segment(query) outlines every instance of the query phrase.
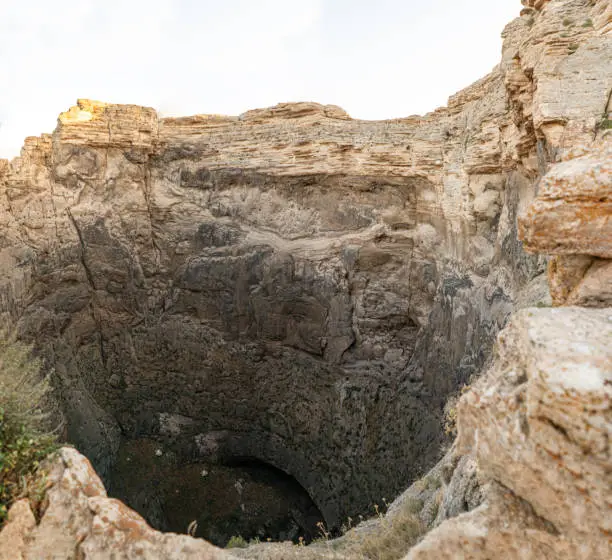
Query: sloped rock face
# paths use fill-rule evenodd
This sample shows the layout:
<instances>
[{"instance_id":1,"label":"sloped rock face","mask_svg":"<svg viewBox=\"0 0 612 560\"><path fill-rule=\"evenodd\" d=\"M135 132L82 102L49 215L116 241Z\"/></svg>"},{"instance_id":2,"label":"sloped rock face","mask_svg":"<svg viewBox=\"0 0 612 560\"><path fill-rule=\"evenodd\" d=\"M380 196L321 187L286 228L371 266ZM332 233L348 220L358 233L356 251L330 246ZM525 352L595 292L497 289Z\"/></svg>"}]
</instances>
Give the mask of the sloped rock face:
<instances>
[{"instance_id":1,"label":"sloped rock face","mask_svg":"<svg viewBox=\"0 0 612 560\"><path fill-rule=\"evenodd\" d=\"M444 522L408 553L407 559L444 558L489 558L503 551L505 558L609 558L612 554L610 518L612 460L608 443L612 434L612 315L610 253L612 249L610 194L612 179L610 167L609 96L599 121L595 123L592 141L576 135L579 142L574 148L564 143L554 165L539 185L538 195L519 219L519 231L527 250L551 254L548 275L553 304L585 306L522 310L498 336L498 351L492 367L461 400L458 410L458 454L463 454L462 461L476 462L484 503L473 511ZM586 22L602 29L598 46L590 43L589 55L600 47L611 53L612 8L609 3L589 3L598 19ZM543 11L537 17L562 14L563 2L528 3ZM566 28L575 12L568 11L564 23Z\"/></svg>"},{"instance_id":2,"label":"sloped rock face","mask_svg":"<svg viewBox=\"0 0 612 560\"><path fill-rule=\"evenodd\" d=\"M494 366L461 401L458 415L460 452L472 454L477 460L482 476L492 481L485 504L472 512L444 523L411 552L408 558L456 558L459 550L466 557L487 558L496 551L503 550L507 558L609 558L612 550L609 508L611 493L609 436L612 432L612 344L612 309L591 310L571 307L554 309L530 309L519 312L499 337L499 355Z\"/></svg>"},{"instance_id":3,"label":"sloped rock face","mask_svg":"<svg viewBox=\"0 0 612 560\"><path fill-rule=\"evenodd\" d=\"M531 504L536 512L549 521L563 534L584 542L583 547L592 547L592 557L603 557L603 544L609 542L611 519L604 514L610 494L610 455L607 441L612 430L612 344L612 319L610 309L592 310L568 308L520 312L500 337L500 356L497 369L488 375L486 386L469 394L461 403L459 444L465 449L475 449L480 467Z\"/></svg>"},{"instance_id":4,"label":"sloped rock face","mask_svg":"<svg viewBox=\"0 0 612 560\"><path fill-rule=\"evenodd\" d=\"M309 103L285 104L235 117L205 116L161 120L151 108L84 101L61 115L55 133L26 141L21 158L0 164L0 311L40 348L55 369L58 393L67 419L68 435L108 481L122 440L151 438L186 462L256 459L289 473L307 490L330 526L396 492L438 457L443 402L484 363L495 336L513 309L542 298L543 259L525 254L517 237L516 217L535 196L535 181L566 147L603 134L597 127L608 100L610 66L609 3L569 0L536 4L505 29L503 60L493 73L450 99L448 107L425 116L379 122L353 121L340 108ZM567 31L562 22L570 16L576 24Z\"/></svg>"}]
</instances>

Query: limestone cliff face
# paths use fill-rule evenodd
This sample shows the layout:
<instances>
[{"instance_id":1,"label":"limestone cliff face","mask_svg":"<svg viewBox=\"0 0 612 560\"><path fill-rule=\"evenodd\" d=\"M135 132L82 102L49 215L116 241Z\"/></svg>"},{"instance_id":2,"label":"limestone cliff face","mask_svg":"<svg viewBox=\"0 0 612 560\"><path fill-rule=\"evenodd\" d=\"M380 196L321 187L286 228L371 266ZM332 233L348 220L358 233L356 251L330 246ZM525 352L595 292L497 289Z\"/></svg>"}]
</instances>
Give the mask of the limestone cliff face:
<instances>
[{"instance_id":1,"label":"limestone cliff face","mask_svg":"<svg viewBox=\"0 0 612 560\"><path fill-rule=\"evenodd\" d=\"M612 554L610 516L612 459L608 442L612 433L612 345L612 265L611 148L609 95L602 115L593 130L593 140L586 138L574 146L566 144L539 185L538 195L519 218L519 233L527 250L552 255L548 269L548 281L555 306L583 306L552 309L528 309L514 315L509 325L499 335L493 365L461 400L457 411L458 433L453 464L472 464L475 471L454 473L449 485L438 491L444 503L472 495L470 484L477 480L483 505L442 523L409 552L405 559L489 558L503 551L504 558L609 558ZM602 27L603 47L611 51L612 7L604 2L596 12ZM562 2L528 2L544 16L561 12ZM461 480L469 482L463 489L452 484ZM442 512L437 522L450 516Z\"/></svg>"},{"instance_id":2,"label":"limestone cliff face","mask_svg":"<svg viewBox=\"0 0 612 560\"><path fill-rule=\"evenodd\" d=\"M306 103L286 104L233 117L206 115L162 120L152 109L82 100L60 117L54 134L27 139L20 158L0 164L0 312L38 345L56 371L57 391L65 412L69 439L88 455L102 476L108 478L122 439L154 438L187 460L259 459L291 474L306 488L330 525L393 494L438 457L443 402L483 365L496 335L513 309L542 299L543 258L526 254L518 240L516 218L535 198L538 178L572 146L600 141L612 83L611 9L608 1L562 0L531 3L505 30L502 62L490 75L450 99L448 106L425 116L377 122L353 120L338 107ZM609 232L609 208L600 205L597 230L585 243ZM528 245L549 227L543 218L542 226L525 226ZM582 246L578 252L609 259L606 249L592 252Z\"/></svg>"}]
</instances>

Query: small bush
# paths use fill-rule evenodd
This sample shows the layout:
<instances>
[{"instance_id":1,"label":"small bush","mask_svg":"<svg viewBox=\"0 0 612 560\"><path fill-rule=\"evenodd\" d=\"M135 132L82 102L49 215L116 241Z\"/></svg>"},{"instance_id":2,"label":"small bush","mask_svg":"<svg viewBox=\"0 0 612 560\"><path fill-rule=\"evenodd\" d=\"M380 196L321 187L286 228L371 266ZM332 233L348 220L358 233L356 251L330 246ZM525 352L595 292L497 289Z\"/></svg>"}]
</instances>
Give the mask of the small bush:
<instances>
[{"instance_id":1,"label":"small bush","mask_svg":"<svg viewBox=\"0 0 612 560\"><path fill-rule=\"evenodd\" d=\"M440 477L432 474L425 477L424 481L424 485L427 490L437 490L442 486L442 482Z\"/></svg>"},{"instance_id":2,"label":"small bush","mask_svg":"<svg viewBox=\"0 0 612 560\"><path fill-rule=\"evenodd\" d=\"M593 27L593 22L589 17L582 25L582 27L586 28Z\"/></svg>"},{"instance_id":3,"label":"small bush","mask_svg":"<svg viewBox=\"0 0 612 560\"><path fill-rule=\"evenodd\" d=\"M568 50L569 54L573 54L574 53L578 50L579 46L580 45L574 44L572 44L568 46Z\"/></svg>"},{"instance_id":4,"label":"small bush","mask_svg":"<svg viewBox=\"0 0 612 560\"><path fill-rule=\"evenodd\" d=\"M40 463L56 449L55 436L44 429L47 417L43 406L49 387L47 378L42 378L40 373L41 365L40 361L31 357L31 348L17 341L15 337L0 333L0 527L5 520L10 506L16 499L27 497L36 502L41 501L45 486L41 482Z\"/></svg>"},{"instance_id":5,"label":"small bush","mask_svg":"<svg viewBox=\"0 0 612 560\"><path fill-rule=\"evenodd\" d=\"M573 21L571 19L567 18L565 18L562 23L564 27L568 27L572 25Z\"/></svg>"},{"instance_id":6,"label":"small bush","mask_svg":"<svg viewBox=\"0 0 612 560\"><path fill-rule=\"evenodd\" d=\"M237 536L232 536L229 540L225 547L225 548L229 549L230 548L246 548L248 545L247 541L241 536L239 535Z\"/></svg>"},{"instance_id":7,"label":"small bush","mask_svg":"<svg viewBox=\"0 0 612 560\"><path fill-rule=\"evenodd\" d=\"M437 517L442 500L443 496L443 492L440 492L436 497L432 505L431 515L434 520Z\"/></svg>"}]
</instances>

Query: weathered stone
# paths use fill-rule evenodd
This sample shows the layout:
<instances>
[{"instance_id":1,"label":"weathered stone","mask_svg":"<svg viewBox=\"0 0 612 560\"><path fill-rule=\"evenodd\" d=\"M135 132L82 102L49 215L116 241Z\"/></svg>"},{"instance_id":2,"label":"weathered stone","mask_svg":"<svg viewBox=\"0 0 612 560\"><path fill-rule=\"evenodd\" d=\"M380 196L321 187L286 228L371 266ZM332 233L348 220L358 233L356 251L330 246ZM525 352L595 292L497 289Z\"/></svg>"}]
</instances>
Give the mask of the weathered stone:
<instances>
[{"instance_id":1,"label":"weathered stone","mask_svg":"<svg viewBox=\"0 0 612 560\"><path fill-rule=\"evenodd\" d=\"M584 278L574 290L567 300L567 305L577 305L589 307L607 307L612 306L612 260L608 259L596 259L586 273Z\"/></svg>"},{"instance_id":2,"label":"weathered stone","mask_svg":"<svg viewBox=\"0 0 612 560\"><path fill-rule=\"evenodd\" d=\"M36 522L27 499L20 499L12 505L9 511L5 526L0 532L0 560L22 560L26 557L27 547L26 537L35 526Z\"/></svg>"},{"instance_id":3,"label":"weathered stone","mask_svg":"<svg viewBox=\"0 0 612 560\"><path fill-rule=\"evenodd\" d=\"M373 122L350 119L340 108L309 103L285 104L232 117L206 115L161 120L152 109L82 100L62 116L54 134L26 140L21 157L0 164L0 314L36 345L56 373L54 383L66 417L68 438L90 457L104 478L109 481L123 440L152 439L183 461L229 462L242 458L261 461L289 473L308 491L331 527L393 495L439 458L443 403L483 367L496 334L515 308L547 299L540 289L545 259L526 255L517 234L517 214L525 212L536 195L536 181L550 171L523 225L527 244L535 250L606 257L609 250L607 134L597 126L608 107L611 54L609 1L560 0L527 2L529 9L505 29L502 61L491 74L451 98L447 106L422 117ZM609 269L605 264L566 274L559 284L564 300L602 304ZM464 482L453 487L478 501L467 459ZM564 19L591 21L565 30ZM576 227L561 223L561 216L577 216ZM449 497L447 512L459 512L459 505ZM151 519L160 508L142 512Z\"/></svg>"},{"instance_id":4,"label":"weathered stone","mask_svg":"<svg viewBox=\"0 0 612 560\"><path fill-rule=\"evenodd\" d=\"M291 474L311 495L330 526L401 490L406 480L435 462L442 437L439 427L444 399L480 367L499 327L504 324L522 287L543 271L542 262L523 253L516 238L515 218L521 188L528 199L531 185L521 169L504 176L498 131L510 123L505 111L505 91L500 69L452 99L449 107L427 116L379 123L351 120L337 109L307 103L253 111L239 118L197 117L158 120L150 109L83 101L63 115L53 136L27 143L22 155L2 170L2 241L8 255L2 275L3 308L55 367L57 391L66 412L69 439L90 457L107 481L122 438L155 438L171 447L181 460L230 461L234 456L255 458ZM170 414L191 419L170 438L160 432L161 419ZM214 457L198 444L212 437L215 441ZM406 419L400 424L388 422L400 413ZM465 172L448 174L465 163Z\"/></svg>"},{"instance_id":5,"label":"weathered stone","mask_svg":"<svg viewBox=\"0 0 612 560\"><path fill-rule=\"evenodd\" d=\"M587 255L559 255L553 257L549 263L548 274L551 294L555 305L577 305L589 307L604 307L612 305L612 260L594 258Z\"/></svg>"},{"instance_id":6,"label":"weathered stone","mask_svg":"<svg viewBox=\"0 0 612 560\"><path fill-rule=\"evenodd\" d=\"M554 256L550 259L548 267L548 279L552 300L555 305L563 305L582 280L595 259L587 255L562 255L560 256Z\"/></svg>"},{"instance_id":7,"label":"weathered stone","mask_svg":"<svg viewBox=\"0 0 612 560\"><path fill-rule=\"evenodd\" d=\"M557 164L542 180L537 197L527 212L520 220L520 234L528 250L551 254L584 254L604 258L612 258L612 137L608 135L609 140L603 142L601 146L589 150L587 154Z\"/></svg>"},{"instance_id":8,"label":"weathered stone","mask_svg":"<svg viewBox=\"0 0 612 560\"><path fill-rule=\"evenodd\" d=\"M408 553L405 560L453 560L457 558L467 558L471 560L488 559L499 557L510 560L569 558L590 558L581 554L581 550L576 544L557 534L552 526L537 516L528 503L516 498L512 493L494 485L490 490L487 502L476 509L449 520L427 534L423 540Z\"/></svg>"},{"instance_id":9,"label":"weathered stone","mask_svg":"<svg viewBox=\"0 0 612 560\"><path fill-rule=\"evenodd\" d=\"M37 525L26 500L18 501L12 506L8 521L0 533L0 558L31 560L54 558L65 560L87 558L94 560L115 559L125 559L139 557L150 559L191 559L206 560L232 558L232 556L202 540L183 535L154 531L140 516L119 501L107 497L105 489L87 459L71 448L62 448L56 458L51 460L46 502L40 521Z\"/></svg>"},{"instance_id":10,"label":"weathered stone","mask_svg":"<svg viewBox=\"0 0 612 560\"><path fill-rule=\"evenodd\" d=\"M608 443L612 429L612 309L590 310L579 308L528 309L518 312L499 336L498 356L492 368L460 401L458 413L459 451L474 454L482 475L496 482L486 493L486 503L478 509L442 524L411 552L408 558L450 558L459 551L467 557L488 558L495 549L503 550L508 558L608 558L612 550L609 510L612 460Z\"/></svg>"}]
</instances>

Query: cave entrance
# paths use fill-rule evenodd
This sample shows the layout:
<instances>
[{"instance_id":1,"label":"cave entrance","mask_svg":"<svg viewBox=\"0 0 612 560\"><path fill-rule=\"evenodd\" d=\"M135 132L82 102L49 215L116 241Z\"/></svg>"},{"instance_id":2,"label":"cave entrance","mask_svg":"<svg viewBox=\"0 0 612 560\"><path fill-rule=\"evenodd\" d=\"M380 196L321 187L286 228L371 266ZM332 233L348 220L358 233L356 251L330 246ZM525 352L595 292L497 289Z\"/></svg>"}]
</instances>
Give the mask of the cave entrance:
<instances>
[{"instance_id":1,"label":"cave entrance","mask_svg":"<svg viewBox=\"0 0 612 560\"><path fill-rule=\"evenodd\" d=\"M308 542L321 535L323 516L305 489L289 474L253 457L234 457L222 464L199 462L183 463L171 452L163 449L153 440L140 439L123 442L111 476L109 493L139 512L156 529L186 534L191 527L192 534L224 547L232 537L241 537L246 541L259 540Z\"/></svg>"}]
</instances>

